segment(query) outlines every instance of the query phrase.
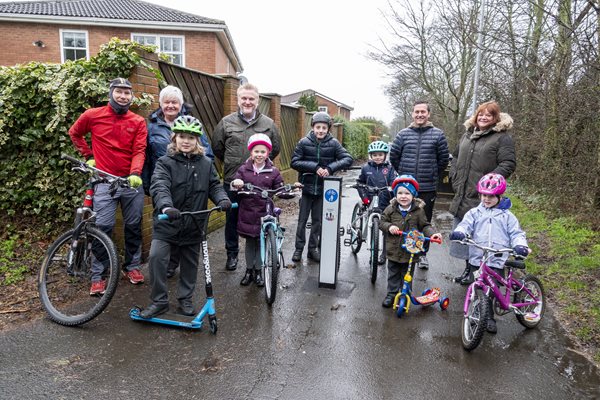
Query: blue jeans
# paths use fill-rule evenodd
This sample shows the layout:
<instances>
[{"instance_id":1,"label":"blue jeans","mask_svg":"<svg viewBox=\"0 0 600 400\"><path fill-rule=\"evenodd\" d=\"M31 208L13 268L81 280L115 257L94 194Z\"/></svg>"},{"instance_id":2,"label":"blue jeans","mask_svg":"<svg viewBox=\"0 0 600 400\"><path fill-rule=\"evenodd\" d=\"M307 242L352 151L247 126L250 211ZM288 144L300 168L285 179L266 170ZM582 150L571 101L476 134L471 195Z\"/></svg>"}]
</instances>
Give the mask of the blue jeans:
<instances>
[{"instance_id":1,"label":"blue jeans","mask_svg":"<svg viewBox=\"0 0 600 400\"><path fill-rule=\"evenodd\" d=\"M116 215L117 205L120 203L123 217L125 245L125 258L122 270L129 271L140 268L141 256L142 228L141 228L143 207L144 203L144 193L142 187L137 190L129 188L119 188L112 198L109 192L109 184L102 183L95 186L94 190L93 209L96 213L96 226L111 237L114 228ZM107 262L105 252L98 250L98 246L94 246L94 260L92 266L92 281L97 281L102 279L102 275Z\"/></svg>"}]
</instances>

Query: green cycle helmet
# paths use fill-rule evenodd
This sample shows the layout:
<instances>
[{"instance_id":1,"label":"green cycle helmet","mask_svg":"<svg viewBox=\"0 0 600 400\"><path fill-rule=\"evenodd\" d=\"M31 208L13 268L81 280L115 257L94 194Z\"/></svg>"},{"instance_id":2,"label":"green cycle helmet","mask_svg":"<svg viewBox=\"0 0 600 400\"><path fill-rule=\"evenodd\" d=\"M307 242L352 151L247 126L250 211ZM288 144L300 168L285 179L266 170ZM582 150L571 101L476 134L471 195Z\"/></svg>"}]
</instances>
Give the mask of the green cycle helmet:
<instances>
[{"instance_id":1,"label":"green cycle helmet","mask_svg":"<svg viewBox=\"0 0 600 400\"><path fill-rule=\"evenodd\" d=\"M203 126L199 120L192 116L186 115L182 115L177 118L174 123L172 130L175 133L186 133L192 135L199 136L203 136Z\"/></svg>"},{"instance_id":2,"label":"green cycle helmet","mask_svg":"<svg viewBox=\"0 0 600 400\"><path fill-rule=\"evenodd\" d=\"M370 143L368 147L368 153L379 152L387 153L389 152L389 148L388 144L382 141L377 141Z\"/></svg>"}]
</instances>

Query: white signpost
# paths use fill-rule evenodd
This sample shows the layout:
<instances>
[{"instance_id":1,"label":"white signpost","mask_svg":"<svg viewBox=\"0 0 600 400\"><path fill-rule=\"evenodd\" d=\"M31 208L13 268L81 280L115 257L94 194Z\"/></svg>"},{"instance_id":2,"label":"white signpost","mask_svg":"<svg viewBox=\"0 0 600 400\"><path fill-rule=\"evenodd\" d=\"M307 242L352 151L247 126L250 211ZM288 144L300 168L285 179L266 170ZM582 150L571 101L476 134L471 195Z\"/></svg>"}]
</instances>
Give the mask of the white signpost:
<instances>
[{"instance_id":1,"label":"white signpost","mask_svg":"<svg viewBox=\"0 0 600 400\"><path fill-rule=\"evenodd\" d=\"M342 181L342 177L326 177L324 180L323 203L321 233L321 253L319 273L319 287L323 287L335 289L337 281L337 272L339 267L340 241L338 237L340 228L341 193Z\"/></svg>"}]
</instances>

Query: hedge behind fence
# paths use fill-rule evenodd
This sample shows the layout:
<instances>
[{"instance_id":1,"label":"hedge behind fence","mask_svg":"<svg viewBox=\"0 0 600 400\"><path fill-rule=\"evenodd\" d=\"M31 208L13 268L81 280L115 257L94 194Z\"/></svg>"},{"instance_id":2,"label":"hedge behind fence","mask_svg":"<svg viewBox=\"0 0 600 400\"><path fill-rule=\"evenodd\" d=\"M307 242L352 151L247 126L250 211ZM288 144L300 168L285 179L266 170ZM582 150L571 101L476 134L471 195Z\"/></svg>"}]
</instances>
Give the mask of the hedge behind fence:
<instances>
[{"instance_id":1,"label":"hedge behind fence","mask_svg":"<svg viewBox=\"0 0 600 400\"><path fill-rule=\"evenodd\" d=\"M81 201L81 189L86 177L71 174L68 162L59 159L62 152L77 156L68 134L68 129L85 109L107 102L108 81L117 76L129 77L132 69L142 62L135 50L139 48L152 53L153 48L115 39L102 47L98 55L89 61L83 60L61 64L47 64L35 62L13 67L0 67L0 214L14 215L19 214L28 215L37 214L48 215L48 223L67 220L73 216L73 208ZM144 95L136 94L138 104L150 101Z\"/></svg>"}]
</instances>

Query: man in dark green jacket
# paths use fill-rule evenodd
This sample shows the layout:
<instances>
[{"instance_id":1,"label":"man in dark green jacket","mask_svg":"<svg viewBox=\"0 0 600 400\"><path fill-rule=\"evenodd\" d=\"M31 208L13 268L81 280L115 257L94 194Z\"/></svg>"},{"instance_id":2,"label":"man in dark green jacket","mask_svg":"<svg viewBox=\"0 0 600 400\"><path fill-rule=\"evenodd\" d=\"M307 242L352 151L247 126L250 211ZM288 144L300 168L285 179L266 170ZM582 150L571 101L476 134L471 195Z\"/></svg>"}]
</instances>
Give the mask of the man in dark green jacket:
<instances>
[{"instance_id":1,"label":"man in dark green jacket","mask_svg":"<svg viewBox=\"0 0 600 400\"><path fill-rule=\"evenodd\" d=\"M260 113L258 109L259 99L258 89L253 84L245 83L237 89L238 111L225 116L219 123L215 129L212 140L212 146L215 156L223 162L223 186L232 202L238 202L235 193L230 190L230 184L239 167L251 156L247 146L248 139L254 134L259 133L265 134L271 139L272 147L269 158L273 160L280 152L280 137L279 132L273 120L267 116ZM237 224L238 214L237 209L231 209L226 214L225 237L227 256L226 269L231 271L236 269L239 247L239 239L237 231Z\"/></svg>"}]
</instances>

